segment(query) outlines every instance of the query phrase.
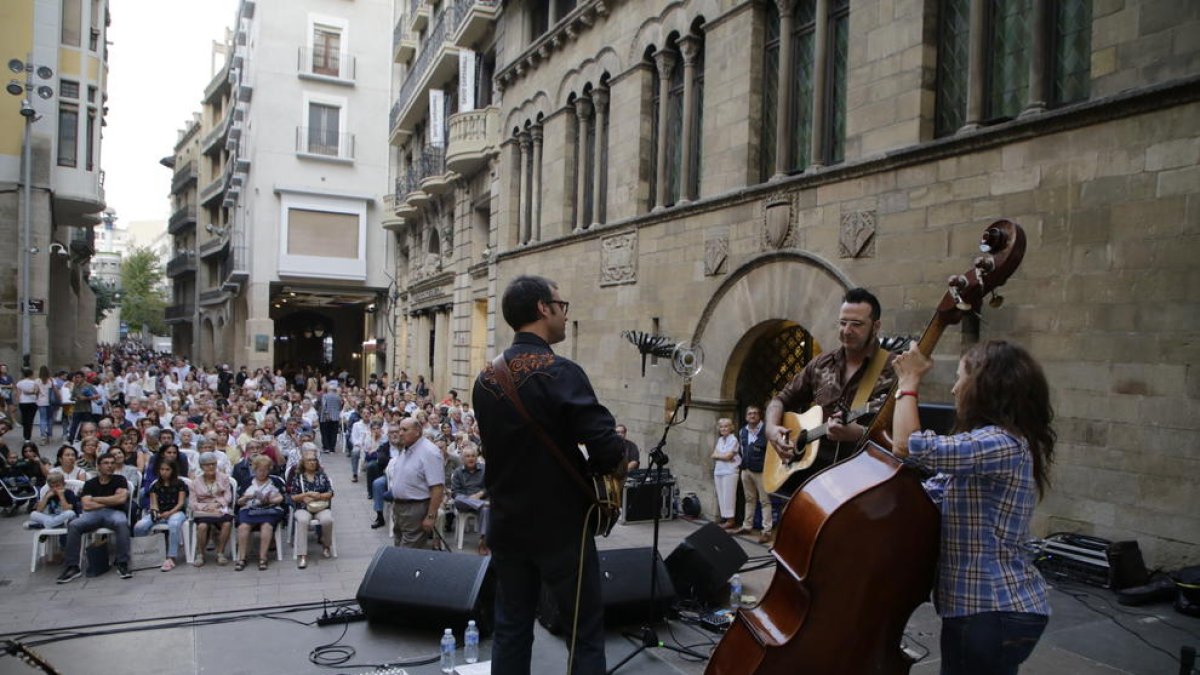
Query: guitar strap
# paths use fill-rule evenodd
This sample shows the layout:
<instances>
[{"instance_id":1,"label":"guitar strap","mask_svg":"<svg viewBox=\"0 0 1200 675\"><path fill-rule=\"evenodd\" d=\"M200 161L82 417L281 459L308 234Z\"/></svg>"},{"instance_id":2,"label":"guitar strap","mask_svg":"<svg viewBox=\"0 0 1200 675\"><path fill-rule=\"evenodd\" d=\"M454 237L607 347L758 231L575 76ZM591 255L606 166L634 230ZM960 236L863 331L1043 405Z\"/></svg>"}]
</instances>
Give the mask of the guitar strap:
<instances>
[{"instance_id":1,"label":"guitar strap","mask_svg":"<svg viewBox=\"0 0 1200 675\"><path fill-rule=\"evenodd\" d=\"M492 362L497 381L505 395L509 400L518 414L544 445L551 451L551 455L557 460L567 473L581 489L587 497L589 503L597 502L595 491L564 455L561 450L540 425L529 414L516 390L511 374L503 354L499 354Z\"/></svg>"},{"instance_id":2,"label":"guitar strap","mask_svg":"<svg viewBox=\"0 0 1200 675\"><path fill-rule=\"evenodd\" d=\"M877 348L869 362L858 387L850 409L855 410L862 408L867 402L887 361L888 350L877 344Z\"/></svg>"}]
</instances>

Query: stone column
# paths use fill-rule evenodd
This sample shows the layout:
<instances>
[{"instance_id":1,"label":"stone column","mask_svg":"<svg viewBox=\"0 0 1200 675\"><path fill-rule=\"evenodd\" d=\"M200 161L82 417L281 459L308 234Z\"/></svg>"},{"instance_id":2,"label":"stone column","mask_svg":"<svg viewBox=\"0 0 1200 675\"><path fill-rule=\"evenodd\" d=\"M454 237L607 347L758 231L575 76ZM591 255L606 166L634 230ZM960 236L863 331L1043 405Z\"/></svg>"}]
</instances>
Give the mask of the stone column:
<instances>
[{"instance_id":1,"label":"stone column","mask_svg":"<svg viewBox=\"0 0 1200 675\"><path fill-rule=\"evenodd\" d=\"M576 112L578 133L577 158L577 185L575 195L576 208L575 213L575 231L579 232L586 228L589 223L586 205L586 193L588 185L587 154L586 156L589 132L589 125L588 121L591 115L591 102L589 98L580 95L574 102Z\"/></svg>"},{"instance_id":2,"label":"stone column","mask_svg":"<svg viewBox=\"0 0 1200 675\"><path fill-rule=\"evenodd\" d=\"M605 130L607 121L609 94L607 88L598 88L593 91L592 100L595 116L594 157L592 173L593 198L591 220L593 224L599 224L604 222L605 201L602 182L604 175L604 155L602 151L607 141Z\"/></svg>"},{"instance_id":3,"label":"stone column","mask_svg":"<svg viewBox=\"0 0 1200 675\"><path fill-rule=\"evenodd\" d=\"M830 53L828 41L828 10L829 0L816 0L814 27L813 92L809 145L810 151L810 167L819 167L823 165L826 136L825 125L827 94L826 76Z\"/></svg>"},{"instance_id":4,"label":"stone column","mask_svg":"<svg viewBox=\"0 0 1200 675\"><path fill-rule=\"evenodd\" d=\"M531 228L533 241L540 241L542 237L541 225L542 209L542 164L543 142L543 129L539 123L531 127L530 132L533 146L532 167L531 212Z\"/></svg>"},{"instance_id":5,"label":"stone column","mask_svg":"<svg viewBox=\"0 0 1200 675\"><path fill-rule=\"evenodd\" d=\"M775 170L771 180L778 180L786 176L791 163L791 142L792 138L791 115L794 93L791 86L793 63L793 39L794 21L792 0L775 0L780 18L779 65L777 82L775 152Z\"/></svg>"},{"instance_id":6,"label":"stone column","mask_svg":"<svg viewBox=\"0 0 1200 675\"><path fill-rule=\"evenodd\" d=\"M524 131L519 134L520 170L520 209L519 213L520 229L520 235L519 244L524 245L529 243L531 239L530 202L530 165L531 135L528 131Z\"/></svg>"},{"instance_id":7,"label":"stone column","mask_svg":"<svg viewBox=\"0 0 1200 675\"><path fill-rule=\"evenodd\" d=\"M966 120L960 131L968 131L979 127L983 115L986 56L985 48L987 41L985 34L986 0L971 0L970 8L968 93L967 98Z\"/></svg>"},{"instance_id":8,"label":"stone column","mask_svg":"<svg viewBox=\"0 0 1200 675\"><path fill-rule=\"evenodd\" d=\"M1047 68L1049 53L1049 40L1047 34L1049 6L1049 0L1034 0L1031 21L1032 54L1031 53L1026 106L1020 116L1037 114L1045 111L1047 104Z\"/></svg>"},{"instance_id":9,"label":"stone column","mask_svg":"<svg viewBox=\"0 0 1200 675\"><path fill-rule=\"evenodd\" d=\"M694 138L695 95L694 86L695 68L702 42L697 36L689 35L679 40L679 48L684 60L684 79L682 109L682 129L681 140L682 146L680 176L680 196L679 203L687 203L692 199L691 184L693 180L692 169Z\"/></svg>"},{"instance_id":10,"label":"stone column","mask_svg":"<svg viewBox=\"0 0 1200 675\"><path fill-rule=\"evenodd\" d=\"M656 190L654 211L659 211L665 209L665 203L668 195L667 174L667 159L666 155L668 130L667 125L670 76L677 62L677 57L675 53L666 49L660 49L654 56L656 66L659 79L659 102L657 114L656 182Z\"/></svg>"}]
</instances>

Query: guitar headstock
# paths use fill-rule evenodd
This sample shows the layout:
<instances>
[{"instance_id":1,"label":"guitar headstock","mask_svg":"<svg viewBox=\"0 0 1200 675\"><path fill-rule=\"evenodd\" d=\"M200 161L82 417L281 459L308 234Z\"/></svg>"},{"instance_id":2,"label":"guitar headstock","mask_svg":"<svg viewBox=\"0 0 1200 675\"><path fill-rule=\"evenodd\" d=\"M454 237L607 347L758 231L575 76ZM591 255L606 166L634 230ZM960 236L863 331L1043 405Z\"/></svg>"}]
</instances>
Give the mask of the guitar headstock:
<instances>
[{"instance_id":1,"label":"guitar headstock","mask_svg":"<svg viewBox=\"0 0 1200 675\"><path fill-rule=\"evenodd\" d=\"M1020 225L1007 220L997 220L982 233L979 246L982 255L975 258L972 268L963 274L951 276L948 280L948 289L938 306L937 313L943 323L949 325L958 323L966 313L979 313L986 294L993 293L989 303L993 308L998 308L1003 302L1003 298L994 291L1003 285L1020 264L1023 258L1026 242L1024 232Z\"/></svg>"}]
</instances>

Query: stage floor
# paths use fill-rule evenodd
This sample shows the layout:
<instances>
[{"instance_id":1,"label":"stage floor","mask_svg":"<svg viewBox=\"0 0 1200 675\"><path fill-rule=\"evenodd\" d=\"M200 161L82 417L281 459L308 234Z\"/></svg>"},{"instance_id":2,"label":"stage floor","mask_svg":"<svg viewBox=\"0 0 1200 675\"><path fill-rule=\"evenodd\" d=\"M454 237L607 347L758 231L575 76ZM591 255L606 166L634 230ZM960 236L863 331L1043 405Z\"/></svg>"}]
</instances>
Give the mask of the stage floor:
<instances>
[{"instance_id":1,"label":"stage floor","mask_svg":"<svg viewBox=\"0 0 1200 675\"><path fill-rule=\"evenodd\" d=\"M123 581L114 573L57 586L54 580L62 568L42 564L30 575L31 533L20 528L25 517L0 518L0 590L3 594L0 639L17 639L33 644L55 636L34 633L69 628L89 636L43 644L35 649L62 673L92 675L150 673L157 675L215 673L219 675L372 671L379 664L436 656L440 629L416 630L362 622L322 627L300 625L281 618L263 618L265 613L309 624L322 614L320 608L280 614L279 607L352 600L376 549L391 543L388 533L367 527L373 515L363 484L349 482L349 459L340 454L322 456L338 492L334 502L339 558L323 560L312 542L308 570L297 570L286 542L283 561L272 560L269 570L259 572L252 562L243 573L210 562L199 570L185 564L166 574L158 570L163 550L161 536L134 539L134 578ZM1153 675L1177 673L1180 645L1200 646L1200 620L1184 617L1165 604L1144 608L1119 607L1111 593L1096 588L1059 586L1052 594L1053 615L1046 634L1021 673L1050 675L1127 673ZM907 630L913 652L929 652L911 671L918 675L935 675L939 668L939 621L927 603L913 615ZM686 660L668 650L650 650L634 658L619 672L633 675L668 674L701 675L706 662ZM551 674L566 671L566 643L536 626L533 672ZM602 550L650 546L653 532L649 521L617 526L610 537L597 541ZM689 644L706 653L717 636L674 620L658 631L663 642ZM313 648L335 642L356 650L348 662L362 667L322 668L309 661ZM702 523L678 519L662 523L659 549L664 558ZM606 651L610 668L636 647L615 628L609 631ZM746 595L761 596L771 578L770 568L743 574ZM0 674L36 673L11 657L0 656ZM173 622L162 617L184 617L182 625L97 636L102 631L153 627ZM768 550L745 537L737 539L750 556L763 556ZM405 668L412 675L439 673L437 662ZM206 625L187 624L192 615L200 621L216 616L238 620ZM469 534L459 555L474 555L475 535ZM481 659L488 659L489 639L481 644ZM19 447L17 434L9 434L9 447Z\"/></svg>"}]
</instances>

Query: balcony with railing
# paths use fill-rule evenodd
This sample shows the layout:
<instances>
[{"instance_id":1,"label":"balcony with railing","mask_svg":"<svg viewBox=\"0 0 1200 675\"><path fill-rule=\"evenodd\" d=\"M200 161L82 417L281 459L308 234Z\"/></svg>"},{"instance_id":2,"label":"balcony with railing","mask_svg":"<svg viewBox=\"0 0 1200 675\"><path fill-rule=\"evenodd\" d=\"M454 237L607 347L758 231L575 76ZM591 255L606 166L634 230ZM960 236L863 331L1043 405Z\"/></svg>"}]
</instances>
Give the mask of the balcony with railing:
<instances>
[{"instance_id":1,"label":"balcony with railing","mask_svg":"<svg viewBox=\"0 0 1200 675\"><path fill-rule=\"evenodd\" d=\"M172 181L171 192L176 193L180 192L188 185L197 182L198 174L195 160L190 160L175 170Z\"/></svg>"},{"instance_id":2,"label":"balcony with railing","mask_svg":"<svg viewBox=\"0 0 1200 675\"><path fill-rule=\"evenodd\" d=\"M429 5L423 0L409 0L408 5L408 12L407 19L410 31L415 33L424 29L428 23L431 11Z\"/></svg>"},{"instance_id":3,"label":"balcony with railing","mask_svg":"<svg viewBox=\"0 0 1200 675\"><path fill-rule=\"evenodd\" d=\"M183 251L171 258L166 265L166 277L173 278L187 274L194 274L196 271L196 261L195 254L191 251Z\"/></svg>"},{"instance_id":4,"label":"balcony with railing","mask_svg":"<svg viewBox=\"0 0 1200 675\"><path fill-rule=\"evenodd\" d=\"M452 79L457 72L458 48L446 42L448 16L454 13L448 9L439 14L434 21L408 74L393 105L389 118L392 140L410 135L418 122L425 117L429 90L442 85Z\"/></svg>"},{"instance_id":5,"label":"balcony with railing","mask_svg":"<svg viewBox=\"0 0 1200 675\"><path fill-rule=\"evenodd\" d=\"M297 67L299 76L306 79L311 79L338 84L354 85L356 75L356 58L346 52L331 50L319 44L312 47L299 47Z\"/></svg>"},{"instance_id":6,"label":"balcony with railing","mask_svg":"<svg viewBox=\"0 0 1200 675\"><path fill-rule=\"evenodd\" d=\"M201 144L201 149L204 154L209 155L219 151L224 147L223 141L227 132L232 119L231 109L225 111L221 119L203 138Z\"/></svg>"},{"instance_id":7,"label":"balcony with railing","mask_svg":"<svg viewBox=\"0 0 1200 675\"><path fill-rule=\"evenodd\" d=\"M404 218L412 217L420 213L415 205L407 201L409 195L420 191L417 167L415 165L405 170L395 180L394 210L397 216Z\"/></svg>"},{"instance_id":8,"label":"balcony with railing","mask_svg":"<svg viewBox=\"0 0 1200 675\"><path fill-rule=\"evenodd\" d=\"M456 113L448 117L448 142L446 150L446 170L464 175L468 175L487 163L491 156L498 152L499 126L499 109L493 106L477 110Z\"/></svg>"},{"instance_id":9,"label":"balcony with railing","mask_svg":"<svg viewBox=\"0 0 1200 675\"><path fill-rule=\"evenodd\" d=\"M207 206L216 201L222 194L224 187L224 171L217 175L201 189L199 196L199 200L202 205Z\"/></svg>"},{"instance_id":10,"label":"balcony with railing","mask_svg":"<svg viewBox=\"0 0 1200 675\"><path fill-rule=\"evenodd\" d=\"M430 195L442 194L449 191L453 188L451 177L446 168L446 150L441 147L430 146L423 149L420 159L420 190Z\"/></svg>"},{"instance_id":11,"label":"balcony with railing","mask_svg":"<svg viewBox=\"0 0 1200 675\"><path fill-rule=\"evenodd\" d=\"M195 227L197 218L197 209L195 203L187 202L173 212L168 221L168 232L172 235L177 235Z\"/></svg>"},{"instance_id":12,"label":"balcony with railing","mask_svg":"<svg viewBox=\"0 0 1200 675\"><path fill-rule=\"evenodd\" d=\"M355 135L347 133L337 133L337 129L296 126L295 147L296 153L300 156L306 158L350 162L355 159Z\"/></svg>"},{"instance_id":13,"label":"balcony with railing","mask_svg":"<svg viewBox=\"0 0 1200 675\"><path fill-rule=\"evenodd\" d=\"M197 253L201 259L206 259L226 253L230 244L230 239L228 235L219 235L209 239L199 245Z\"/></svg>"},{"instance_id":14,"label":"balcony with railing","mask_svg":"<svg viewBox=\"0 0 1200 675\"><path fill-rule=\"evenodd\" d=\"M494 26L502 8L500 0L452 0L448 5L446 11L452 14L450 27L447 36L451 43L462 48L472 48L480 42Z\"/></svg>"},{"instance_id":15,"label":"balcony with railing","mask_svg":"<svg viewBox=\"0 0 1200 675\"><path fill-rule=\"evenodd\" d=\"M230 255L227 261L222 289L236 294L249 278L249 264L248 249L245 243L245 232L240 229L236 229L231 233L230 244Z\"/></svg>"},{"instance_id":16,"label":"balcony with railing","mask_svg":"<svg viewBox=\"0 0 1200 675\"><path fill-rule=\"evenodd\" d=\"M408 31L405 26L405 17L401 17L395 24L393 32L393 62L401 64L405 64L411 61L415 53L417 45L416 41Z\"/></svg>"},{"instance_id":17,"label":"balcony with railing","mask_svg":"<svg viewBox=\"0 0 1200 675\"><path fill-rule=\"evenodd\" d=\"M184 323L188 323L193 319L195 312L195 306L190 303L184 303L166 306L164 310L164 321L169 324Z\"/></svg>"},{"instance_id":18,"label":"balcony with railing","mask_svg":"<svg viewBox=\"0 0 1200 675\"><path fill-rule=\"evenodd\" d=\"M70 250L74 258L88 258L95 254L95 230L91 227L73 227L71 231L69 242Z\"/></svg>"},{"instance_id":19,"label":"balcony with railing","mask_svg":"<svg viewBox=\"0 0 1200 675\"><path fill-rule=\"evenodd\" d=\"M201 306L207 306L221 303L226 299L227 293L221 287L204 290L199 293L199 302Z\"/></svg>"}]
</instances>

